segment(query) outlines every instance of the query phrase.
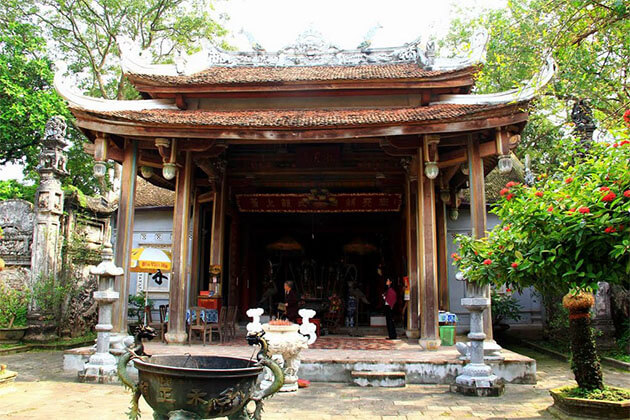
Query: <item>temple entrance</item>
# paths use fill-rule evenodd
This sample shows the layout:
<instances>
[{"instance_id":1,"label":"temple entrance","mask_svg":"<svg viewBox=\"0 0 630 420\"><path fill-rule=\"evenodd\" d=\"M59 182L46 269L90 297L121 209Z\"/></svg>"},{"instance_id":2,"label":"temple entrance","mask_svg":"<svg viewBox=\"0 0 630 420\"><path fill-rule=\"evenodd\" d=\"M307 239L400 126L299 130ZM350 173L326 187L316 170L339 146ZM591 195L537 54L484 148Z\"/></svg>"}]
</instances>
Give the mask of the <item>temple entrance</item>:
<instances>
[{"instance_id":1,"label":"temple entrance","mask_svg":"<svg viewBox=\"0 0 630 420\"><path fill-rule=\"evenodd\" d=\"M402 291L402 278L405 274L406 261L403 235L403 220L400 212L360 212L314 213L251 213L242 215L242 248L245 255L247 284L242 284L241 297L247 307L262 307L268 315L278 316L277 304L284 299L283 283L292 280L300 298L301 306L316 310L318 318L336 323L339 331L357 326L370 326L372 317L382 317L384 284L386 278L392 278L400 295ZM396 311L400 319L402 305L397 305Z\"/></svg>"}]
</instances>

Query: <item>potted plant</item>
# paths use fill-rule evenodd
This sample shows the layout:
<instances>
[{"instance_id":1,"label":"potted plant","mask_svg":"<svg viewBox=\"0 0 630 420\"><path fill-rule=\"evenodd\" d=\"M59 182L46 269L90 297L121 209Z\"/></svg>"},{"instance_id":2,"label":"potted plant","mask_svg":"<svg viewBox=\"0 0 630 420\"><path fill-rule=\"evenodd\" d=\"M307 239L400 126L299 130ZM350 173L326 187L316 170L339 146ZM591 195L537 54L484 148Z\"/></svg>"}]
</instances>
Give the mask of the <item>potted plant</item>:
<instances>
[{"instance_id":1,"label":"potted plant","mask_svg":"<svg viewBox=\"0 0 630 420\"><path fill-rule=\"evenodd\" d=\"M30 294L28 290L14 289L0 283L0 296L3 296L0 300L0 343L6 344L19 342L25 335L27 328L26 317L30 298Z\"/></svg>"},{"instance_id":2,"label":"potted plant","mask_svg":"<svg viewBox=\"0 0 630 420\"><path fill-rule=\"evenodd\" d=\"M540 176L536 185L529 187L510 181L501 192L501 198L493 211L502 221L485 238L475 239L462 235L458 237L460 252L454 259L466 279L474 283L508 287L519 290L529 287L560 292L565 295L563 303L569 314L569 332L572 357L571 366L578 386L550 391L555 401L554 408L572 416L579 413L607 418L627 418L630 414L630 390L605 386L590 322L590 311L594 301L592 294L603 281L613 284L626 282L630 267L630 175L628 167L630 160L630 139L626 138L611 144L594 143L588 151L576 156L576 162L572 165L568 163L555 174Z\"/></svg>"},{"instance_id":3,"label":"potted plant","mask_svg":"<svg viewBox=\"0 0 630 420\"><path fill-rule=\"evenodd\" d=\"M510 325L502 321L512 320L517 321L521 319L521 306L518 301L513 295L511 289L507 288L503 294L493 289L491 295L491 311L493 323L493 329L496 331L503 331L509 329Z\"/></svg>"}]
</instances>

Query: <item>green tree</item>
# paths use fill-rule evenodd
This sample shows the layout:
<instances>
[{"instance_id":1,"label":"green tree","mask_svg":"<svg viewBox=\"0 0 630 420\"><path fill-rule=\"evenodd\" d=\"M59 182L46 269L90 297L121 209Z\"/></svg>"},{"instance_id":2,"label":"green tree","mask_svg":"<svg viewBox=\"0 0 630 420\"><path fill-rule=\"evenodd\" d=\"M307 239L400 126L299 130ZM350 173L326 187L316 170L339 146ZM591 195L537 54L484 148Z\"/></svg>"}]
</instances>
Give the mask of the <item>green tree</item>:
<instances>
[{"instance_id":1,"label":"green tree","mask_svg":"<svg viewBox=\"0 0 630 420\"><path fill-rule=\"evenodd\" d=\"M138 97L137 93L126 80L119 65L121 53L119 42L129 40L144 50L150 50L155 60L160 61L170 60L177 49L192 52L199 48L197 41L201 39L219 39L227 32L212 16L212 5L209 0L93 0L31 0L21 7L23 15L29 15L44 27L49 40L69 64L74 73L88 72L89 76L83 80L83 86L91 95L112 99L129 99Z\"/></svg>"},{"instance_id":2,"label":"green tree","mask_svg":"<svg viewBox=\"0 0 630 420\"><path fill-rule=\"evenodd\" d=\"M579 387L586 389L600 389L603 385L588 316L594 300L590 294L600 281L628 285L630 270L630 141L627 136L614 144L596 144L574 165L567 164L548 177L543 177L534 188L511 182L503 189L497 206L492 210L502 221L481 240L459 235L460 253L453 256L465 277L470 281L480 284L506 285L517 290L532 286L540 290L552 290L567 294L562 303L568 310L573 359L572 366Z\"/></svg>"},{"instance_id":3,"label":"green tree","mask_svg":"<svg viewBox=\"0 0 630 420\"><path fill-rule=\"evenodd\" d=\"M169 0L100 0L96 1L72 0L5 0L0 12L0 141L4 145L0 150L0 164L11 162L24 163L26 177L35 182L39 181L36 169L40 142L47 119L54 115L63 115L69 123L67 132L72 144L67 151L69 175L63 181L66 186L75 186L88 196L101 192L102 187L93 174L93 160L83 149L86 139L72 124L73 117L52 86L53 74L52 59L61 56L70 66L70 71L80 76L79 86L88 94L113 99L126 99L137 98L138 94L123 76L120 66L120 52L118 41L125 38L152 52L155 60L168 61L177 48L192 52L199 38L217 38L225 33L224 29L211 18L211 4L200 0L183 1ZM18 182L3 187L4 194L22 188ZM27 189L23 191L14 191L12 197L33 197Z\"/></svg>"},{"instance_id":4,"label":"green tree","mask_svg":"<svg viewBox=\"0 0 630 420\"><path fill-rule=\"evenodd\" d=\"M630 18L630 8L624 0L511 0L506 8L490 10L472 19L470 12L461 11L461 18L454 20L450 33L440 45L445 49L454 52L468 47L474 33L484 28L489 32L487 48L487 61L478 75L476 89L480 92L494 92L524 85L523 80L531 78L542 65L547 55L551 52L558 65L559 71L554 81L532 105L529 124L526 128L517 154L522 157L527 153L532 157L534 169L542 173L552 171L562 163L573 161L575 148L565 148L575 129L571 112L575 103L584 99L592 110L598 128L615 131L620 129L621 114L630 107Z\"/></svg>"}]
</instances>

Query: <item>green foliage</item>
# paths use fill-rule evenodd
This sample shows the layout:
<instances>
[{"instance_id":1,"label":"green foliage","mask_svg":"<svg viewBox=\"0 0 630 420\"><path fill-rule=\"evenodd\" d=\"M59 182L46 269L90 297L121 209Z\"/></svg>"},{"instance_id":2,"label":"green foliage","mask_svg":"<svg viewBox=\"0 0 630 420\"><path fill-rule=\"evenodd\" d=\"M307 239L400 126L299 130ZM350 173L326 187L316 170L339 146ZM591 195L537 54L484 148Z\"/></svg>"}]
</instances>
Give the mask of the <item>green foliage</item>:
<instances>
[{"instance_id":1,"label":"green foliage","mask_svg":"<svg viewBox=\"0 0 630 420\"><path fill-rule=\"evenodd\" d=\"M613 145L596 144L578 165L565 165L551 177L543 176L538 185L532 188L513 183L506 186L496 207L492 211L503 221L484 238L475 239L462 235L458 236L461 256L457 256L456 262L468 280L482 284L506 285L517 290L532 286L539 290L563 293L577 289L596 289L599 281L618 283L625 281L630 271L630 141L626 140Z\"/></svg>"},{"instance_id":2,"label":"green foliage","mask_svg":"<svg viewBox=\"0 0 630 420\"><path fill-rule=\"evenodd\" d=\"M40 277L33 288L33 297L37 306L49 319L54 320L59 334L68 321L70 301L78 296L81 292L81 287L79 283L79 279L68 269L58 273L57 279L54 275Z\"/></svg>"},{"instance_id":3,"label":"green foliage","mask_svg":"<svg viewBox=\"0 0 630 420\"><path fill-rule=\"evenodd\" d=\"M510 292L504 293L498 293L493 288L491 295L491 311L493 319L493 325L499 325L503 320L507 320L511 319L517 321L521 319L520 310L521 310L521 306L518 301Z\"/></svg>"},{"instance_id":4,"label":"green foliage","mask_svg":"<svg viewBox=\"0 0 630 420\"><path fill-rule=\"evenodd\" d=\"M630 107L630 74L627 69L630 58L630 9L625 2L617 0L594 1L554 0L512 0L505 8L489 10L477 16L473 11L461 10L459 19L454 20L449 34L441 43L441 47L453 53L469 48L473 34L482 29L487 29L490 35L487 46L487 60L477 77L476 90L483 93L500 91L523 85L523 81L531 78L543 64L546 56L551 52L558 65L559 70L554 81L534 102L530 110L530 122L523 133L521 147L516 151L520 157L530 153L533 169L538 172L553 171L560 163L573 161L573 148L566 148L560 139L570 144L575 143L570 136L574 128L570 113L577 100L586 99L594 114L598 127L613 131L620 128L620 115Z\"/></svg>"},{"instance_id":5,"label":"green foliage","mask_svg":"<svg viewBox=\"0 0 630 420\"><path fill-rule=\"evenodd\" d=\"M27 289L22 290L11 288L0 282L0 296L3 296L0 300L0 326L4 328L21 327L26 326L26 318L30 297L30 293Z\"/></svg>"},{"instance_id":6,"label":"green foliage","mask_svg":"<svg viewBox=\"0 0 630 420\"><path fill-rule=\"evenodd\" d=\"M85 245L85 237L75 232L72 232L69 239L65 240L62 253L72 265L97 265L102 261L101 248L95 249L90 248Z\"/></svg>"},{"instance_id":7,"label":"green foliage","mask_svg":"<svg viewBox=\"0 0 630 420\"><path fill-rule=\"evenodd\" d=\"M22 199L30 202L34 202L34 197L37 187L36 185L25 185L15 180L5 180L0 182L0 201L10 199Z\"/></svg>"},{"instance_id":8,"label":"green foliage","mask_svg":"<svg viewBox=\"0 0 630 420\"><path fill-rule=\"evenodd\" d=\"M605 387L602 389L588 390L578 387L574 387L565 390L561 393L564 397L575 398L579 398L592 400L615 401L621 401L630 400L630 389L611 387Z\"/></svg>"},{"instance_id":9,"label":"green foliage","mask_svg":"<svg viewBox=\"0 0 630 420\"><path fill-rule=\"evenodd\" d=\"M153 309L154 305L154 301L151 299L147 299L145 305L145 300L146 296L144 291L143 291L135 295L129 295L128 300L128 317L136 318L138 321L138 323L143 323L144 319L144 308L147 307Z\"/></svg>"},{"instance_id":10,"label":"green foliage","mask_svg":"<svg viewBox=\"0 0 630 420\"><path fill-rule=\"evenodd\" d=\"M73 73L89 72L89 77L82 79L81 87L91 95L113 99L134 99L139 96L123 75L120 66L120 40L129 40L144 50L150 50L156 62L170 59L177 48L190 53L199 50L196 42L200 39L211 39L223 36L226 32L211 15L212 5L208 0L96 0L91 2L58 0L28 0L13 4L17 15L23 16L36 22L44 28L46 37L70 65Z\"/></svg>"}]
</instances>

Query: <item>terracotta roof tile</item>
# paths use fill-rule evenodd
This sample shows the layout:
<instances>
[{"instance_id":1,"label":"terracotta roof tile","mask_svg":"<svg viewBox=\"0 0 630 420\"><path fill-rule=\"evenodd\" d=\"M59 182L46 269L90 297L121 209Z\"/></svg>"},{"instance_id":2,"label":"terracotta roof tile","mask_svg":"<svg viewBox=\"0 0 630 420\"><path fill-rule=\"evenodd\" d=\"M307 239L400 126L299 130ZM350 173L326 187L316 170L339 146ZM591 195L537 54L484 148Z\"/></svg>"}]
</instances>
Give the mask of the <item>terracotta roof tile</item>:
<instances>
[{"instance_id":1,"label":"terracotta roof tile","mask_svg":"<svg viewBox=\"0 0 630 420\"><path fill-rule=\"evenodd\" d=\"M466 67L462 69L448 70L426 70L413 63L396 64L363 65L349 66L303 66L281 67L215 67L189 76L176 76L127 74L135 81L143 81L151 84L176 85L180 86L185 85L240 84L256 83L269 84L284 82L331 81L356 80L413 79L449 78L456 75L472 73L476 67Z\"/></svg>"},{"instance_id":2,"label":"terracotta roof tile","mask_svg":"<svg viewBox=\"0 0 630 420\"><path fill-rule=\"evenodd\" d=\"M318 128L387 125L456 119L465 120L486 117L488 111L505 108L505 105L480 105L439 104L430 106L380 109L369 108L355 109L266 110L234 110L228 111L206 110L168 110L120 111L93 113L105 118L148 123L170 125L258 128Z\"/></svg>"},{"instance_id":3,"label":"terracotta roof tile","mask_svg":"<svg viewBox=\"0 0 630 420\"><path fill-rule=\"evenodd\" d=\"M175 195L174 191L159 187L139 176L136 178L137 184L135 196L135 208L150 207L174 207Z\"/></svg>"}]
</instances>

